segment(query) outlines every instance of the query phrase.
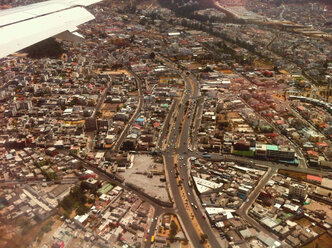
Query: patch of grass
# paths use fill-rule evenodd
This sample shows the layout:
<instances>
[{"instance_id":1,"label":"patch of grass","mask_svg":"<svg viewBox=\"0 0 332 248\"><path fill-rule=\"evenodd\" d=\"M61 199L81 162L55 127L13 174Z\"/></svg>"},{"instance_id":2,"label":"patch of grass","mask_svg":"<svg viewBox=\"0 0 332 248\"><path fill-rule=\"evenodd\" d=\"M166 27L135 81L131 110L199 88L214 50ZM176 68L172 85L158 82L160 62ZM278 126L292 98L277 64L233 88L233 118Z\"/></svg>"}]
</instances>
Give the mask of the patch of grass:
<instances>
[{"instance_id":1,"label":"patch of grass","mask_svg":"<svg viewBox=\"0 0 332 248\"><path fill-rule=\"evenodd\" d=\"M248 157L252 157L254 156L254 152L252 151L247 151L233 150L233 151L232 153L236 155L244 156Z\"/></svg>"}]
</instances>

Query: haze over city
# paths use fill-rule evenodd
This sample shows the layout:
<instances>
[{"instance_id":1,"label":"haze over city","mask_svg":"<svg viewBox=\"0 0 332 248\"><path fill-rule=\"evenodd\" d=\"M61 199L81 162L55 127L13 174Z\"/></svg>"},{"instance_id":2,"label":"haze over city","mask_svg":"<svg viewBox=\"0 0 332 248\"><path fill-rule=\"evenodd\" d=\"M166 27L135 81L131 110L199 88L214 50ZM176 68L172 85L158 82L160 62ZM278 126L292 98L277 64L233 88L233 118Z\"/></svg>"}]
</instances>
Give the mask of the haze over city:
<instances>
[{"instance_id":1,"label":"haze over city","mask_svg":"<svg viewBox=\"0 0 332 248\"><path fill-rule=\"evenodd\" d=\"M0 247L9 248L80 248L84 247L141 248L262 248L279 247L330 248L332 242L332 2L328 0L53 0L46 1L26 0L2 0L0 7Z\"/></svg>"}]
</instances>

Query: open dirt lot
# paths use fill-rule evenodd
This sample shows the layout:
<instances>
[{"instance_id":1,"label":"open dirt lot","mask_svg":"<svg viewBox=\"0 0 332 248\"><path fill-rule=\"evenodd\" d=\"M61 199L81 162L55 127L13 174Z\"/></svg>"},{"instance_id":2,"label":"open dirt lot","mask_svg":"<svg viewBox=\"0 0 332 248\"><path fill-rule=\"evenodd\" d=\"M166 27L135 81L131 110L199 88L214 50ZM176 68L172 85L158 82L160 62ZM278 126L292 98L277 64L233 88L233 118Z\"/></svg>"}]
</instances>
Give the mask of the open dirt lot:
<instances>
[{"instance_id":1,"label":"open dirt lot","mask_svg":"<svg viewBox=\"0 0 332 248\"><path fill-rule=\"evenodd\" d=\"M312 211L319 210L324 210L326 212L326 216L329 216L327 217L332 218L332 207L329 206L329 205L321 203L317 201L313 200L312 199L309 205L304 205L304 208Z\"/></svg>"},{"instance_id":2,"label":"open dirt lot","mask_svg":"<svg viewBox=\"0 0 332 248\"><path fill-rule=\"evenodd\" d=\"M133 162L131 167L124 172L120 172L119 174L124 177L126 182L132 183L143 189L146 193L154 197L164 201L169 201L168 195L165 182L160 181L160 179L165 177L163 171L164 171L162 163L155 163L153 157L148 155L135 155ZM155 175L159 173L161 175Z\"/></svg>"}]
</instances>

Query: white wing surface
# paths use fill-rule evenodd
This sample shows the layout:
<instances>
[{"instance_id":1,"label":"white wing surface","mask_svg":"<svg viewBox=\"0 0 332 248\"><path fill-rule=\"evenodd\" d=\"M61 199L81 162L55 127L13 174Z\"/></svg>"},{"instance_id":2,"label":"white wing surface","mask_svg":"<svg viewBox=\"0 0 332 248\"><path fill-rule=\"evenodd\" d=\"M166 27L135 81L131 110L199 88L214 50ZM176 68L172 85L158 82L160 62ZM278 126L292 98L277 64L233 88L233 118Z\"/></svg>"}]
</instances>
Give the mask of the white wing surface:
<instances>
[{"instance_id":1,"label":"white wing surface","mask_svg":"<svg viewBox=\"0 0 332 248\"><path fill-rule=\"evenodd\" d=\"M94 19L94 16L83 7L102 1L100 0L51 0L34 4L0 11L0 58L4 57L15 52L53 36L60 37L63 32L68 38L68 32L72 32L77 30L77 26Z\"/></svg>"}]
</instances>

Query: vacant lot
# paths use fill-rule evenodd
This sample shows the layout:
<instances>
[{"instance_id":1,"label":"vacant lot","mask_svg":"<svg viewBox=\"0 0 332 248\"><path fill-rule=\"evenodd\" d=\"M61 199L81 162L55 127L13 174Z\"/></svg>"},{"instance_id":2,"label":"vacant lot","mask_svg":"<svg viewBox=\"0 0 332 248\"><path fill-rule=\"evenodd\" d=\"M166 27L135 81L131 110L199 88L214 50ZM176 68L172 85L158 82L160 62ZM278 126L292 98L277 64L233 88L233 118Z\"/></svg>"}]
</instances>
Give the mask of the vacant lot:
<instances>
[{"instance_id":1,"label":"vacant lot","mask_svg":"<svg viewBox=\"0 0 332 248\"><path fill-rule=\"evenodd\" d=\"M307 209L311 211L320 210L326 211L325 212L327 217L332 218L332 207L329 206L329 205L321 203L317 201L313 200L312 199L309 205L303 205L304 209Z\"/></svg>"},{"instance_id":2,"label":"vacant lot","mask_svg":"<svg viewBox=\"0 0 332 248\"><path fill-rule=\"evenodd\" d=\"M165 182L160 181L160 179L165 177L163 171L164 171L162 163L156 163L153 157L148 155L135 155L133 162L131 167L124 172L120 172L119 174L124 177L126 182L132 183L142 189L148 194L154 197L164 201L169 201L168 195ZM161 175L155 175L159 173Z\"/></svg>"},{"instance_id":3,"label":"vacant lot","mask_svg":"<svg viewBox=\"0 0 332 248\"><path fill-rule=\"evenodd\" d=\"M307 245L303 246L303 248L318 248L316 247L323 248L330 248L332 243L332 237L327 233L326 233L314 240L310 243Z\"/></svg>"}]
</instances>

